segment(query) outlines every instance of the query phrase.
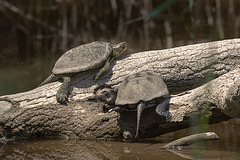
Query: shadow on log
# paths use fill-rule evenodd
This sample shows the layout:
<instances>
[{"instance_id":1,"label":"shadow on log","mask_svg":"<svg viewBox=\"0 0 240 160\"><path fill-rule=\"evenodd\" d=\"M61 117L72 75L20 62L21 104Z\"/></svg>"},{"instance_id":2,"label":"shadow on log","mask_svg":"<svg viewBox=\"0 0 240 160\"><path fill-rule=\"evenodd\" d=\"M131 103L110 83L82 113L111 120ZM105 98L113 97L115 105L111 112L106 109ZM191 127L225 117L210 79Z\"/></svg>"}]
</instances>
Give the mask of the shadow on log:
<instances>
[{"instance_id":1,"label":"shadow on log","mask_svg":"<svg viewBox=\"0 0 240 160\"><path fill-rule=\"evenodd\" d=\"M146 138L151 137L185 128L190 126L190 121L196 117L205 117L209 119L209 123L215 123L235 117L240 118L239 100L240 74L240 39L233 39L214 42L204 43L162 50L150 51L136 53L115 61L110 70L98 81L94 83L93 78L97 71L91 71L73 79L71 86L71 94L69 98L69 102L67 106L58 104L56 100L55 95L61 83L57 82L51 83L27 92L4 96L0 97L0 130L6 137L26 138L42 136L45 137L56 137L76 139L123 139L123 133L128 132L134 136L136 128L136 115L131 112L124 112L120 115L116 113L103 113L103 103L97 101L95 97L95 91L97 87L107 85L113 88L118 87L121 82L130 74L143 71L151 72L160 75L166 83L171 93L184 92L180 94L171 96L168 102L172 116L171 123L166 123L164 117L160 117L155 114L154 108L150 108L143 111L141 119L139 132L140 138Z\"/></svg>"}]
</instances>

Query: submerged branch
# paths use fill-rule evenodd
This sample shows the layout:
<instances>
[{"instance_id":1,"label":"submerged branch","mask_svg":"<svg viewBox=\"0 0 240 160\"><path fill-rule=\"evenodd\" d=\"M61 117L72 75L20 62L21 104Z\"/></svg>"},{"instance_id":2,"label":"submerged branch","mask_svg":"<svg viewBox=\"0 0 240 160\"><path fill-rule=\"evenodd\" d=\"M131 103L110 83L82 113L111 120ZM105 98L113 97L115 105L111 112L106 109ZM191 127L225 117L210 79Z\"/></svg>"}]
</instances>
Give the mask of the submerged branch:
<instances>
[{"instance_id":1,"label":"submerged branch","mask_svg":"<svg viewBox=\"0 0 240 160\"><path fill-rule=\"evenodd\" d=\"M209 132L205 133L201 133L188 136L181 138L169 143L162 147L166 148L170 148L173 149L179 146L183 146L190 145L194 143L195 143L211 140L218 140L219 138L219 137L216 133L212 132Z\"/></svg>"}]
</instances>

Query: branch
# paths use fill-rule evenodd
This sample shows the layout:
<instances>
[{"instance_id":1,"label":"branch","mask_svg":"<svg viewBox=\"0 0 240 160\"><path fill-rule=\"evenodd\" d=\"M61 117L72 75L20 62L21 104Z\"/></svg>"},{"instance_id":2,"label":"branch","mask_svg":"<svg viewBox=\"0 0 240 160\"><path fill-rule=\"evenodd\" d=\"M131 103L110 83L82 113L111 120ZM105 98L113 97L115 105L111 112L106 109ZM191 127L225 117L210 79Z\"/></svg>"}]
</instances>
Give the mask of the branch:
<instances>
[{"instance_id":1,"label":"branch","mask_svg":"<svg viewBox=\"0 0 240 160\"><path fill-rule=\"evenodd\" d=\"M218 140L219 138L219 137L216 133L212 132L207 132L205 133L201 133L188 136L181 138L169 143L162 147L169 149L170 148L172 148L173 149L179 146L183 146L190 145L194 143L206 141L211 140Z\"/></svg>"}]
</instances>

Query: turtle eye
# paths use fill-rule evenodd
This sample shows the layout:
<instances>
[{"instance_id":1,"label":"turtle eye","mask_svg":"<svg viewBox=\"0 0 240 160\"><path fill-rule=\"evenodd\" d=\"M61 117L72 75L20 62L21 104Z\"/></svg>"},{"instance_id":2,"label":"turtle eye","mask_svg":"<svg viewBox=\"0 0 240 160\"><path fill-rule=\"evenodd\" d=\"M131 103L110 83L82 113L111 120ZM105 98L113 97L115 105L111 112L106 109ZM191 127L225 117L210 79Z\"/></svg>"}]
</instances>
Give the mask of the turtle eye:
<instances>
[{"instance_id":1,"label":"turtle eye","mask_svg":"<svg viewBox=\"0 0 240 160\"><path fill-rule=\"evenodd\" d=\"M127 43L126 42L122 42L120 43L115 47L115 51L118 53L120 53L124 52L127 48Z\"/></svg>"},{"instance_id":2,"label":"turtle eye","mask_svg":"<svg viewBox=\"0 0 240 160\"><path fill-rule=\"evenodd\" d=\"M107 97L111 96L110 95L107 91L103 91L103 93L102 94Z\"/></svg>"}]
</instances>

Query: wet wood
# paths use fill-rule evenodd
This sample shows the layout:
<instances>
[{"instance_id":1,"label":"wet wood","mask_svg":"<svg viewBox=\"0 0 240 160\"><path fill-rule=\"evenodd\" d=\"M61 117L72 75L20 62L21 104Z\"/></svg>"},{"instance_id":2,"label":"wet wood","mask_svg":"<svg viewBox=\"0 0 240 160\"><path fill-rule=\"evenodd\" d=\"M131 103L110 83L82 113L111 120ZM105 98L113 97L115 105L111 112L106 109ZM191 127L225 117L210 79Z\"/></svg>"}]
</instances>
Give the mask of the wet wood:
<instances>
[{"instance_id":1,"label":"wet wood","mask_svg":"<svg viewBox=\"0 0 240 160\"><path fill-rule=\"evenodd\" d=\"M183 146L187 146L193 144L201 142L203 142L211 140L218 140L219 138L219 137L216 133L212 132L205 132L207 133L202 133L190 135L176 140L169 143L163 146L163 148L164 148L170 152L183 158L188 159L195 159L195 157L194 156L189 154L184 154L186 153L182 152L181 151L183 147Z\"/></svg>"},{"instance_id":2,"label":"wet wood","mask_svg":"<svg viewBox=\"0 0 240 160\"><path fill-rule=\"evenodd\" d=\"M114 112L110 113L103 113L102 108L104 103L98 102L95 98L95 92L97 87L107 85L113 88L117 87L129 74L144 71L149 71L160 75L166 83L171 93L182 92L184 93L170 97L164 102L169 105L172 116L172 123L166 123L164 117L160 117L155 114L154 108L145 109L143 113L140 124L140 138L152 137L184 128L189 127L192 119L205 117L209 119L209 123L216 123L234 117L240 117L239 100L239 94L240 78L239 74L240 56L240 39L228 40L191 45L169 49L152 51L141 52L124 57L115 61L110 70L98 81L94 83L93 79L97 71L90 71L78 77L74 78L70 87L71 92L67 106L58 104L55 97L57 91L61 84L61 82L50 83L27 92L4 96L0 97L0 130L8 137L13 137L24 138L40 136L49 137L61 137L87 139L122 139L124 131L134 135L136 127L136 116L135 112L124 112L120 114Z\"/></svg>"},{"instance_id":3,"label":"wet wood","mask_svg":"<svg viewBox=\"0 0 240 160\"><path fill-rule=\"evenodd\" d=\"M178 147L179 146L185 146L200 142L212 140L218 140L219 138L219 137L216 133L212 132L205 132L207 133L202 133L191 135L178 139L163 146L165 148L170 149L174 149Z\"/></svg>"}]
</instances>

